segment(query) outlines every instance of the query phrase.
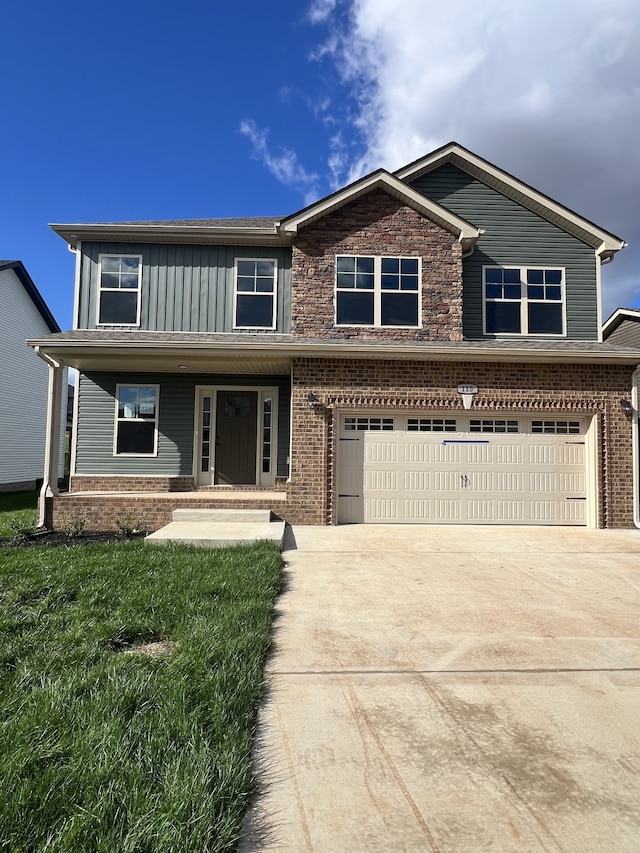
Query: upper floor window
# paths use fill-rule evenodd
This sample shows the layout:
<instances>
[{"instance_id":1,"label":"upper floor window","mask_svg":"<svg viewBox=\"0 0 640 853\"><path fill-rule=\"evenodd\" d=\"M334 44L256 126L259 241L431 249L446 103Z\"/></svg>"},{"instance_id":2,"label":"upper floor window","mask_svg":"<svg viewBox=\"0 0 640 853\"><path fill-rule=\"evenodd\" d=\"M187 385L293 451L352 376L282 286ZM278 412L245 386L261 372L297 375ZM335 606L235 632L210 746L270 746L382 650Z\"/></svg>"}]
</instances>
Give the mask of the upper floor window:
<instances>
[{"instance_id":1,"label":"upper floor window","mask_svg":"<svg viewBox=\"0 0 640 853\"><path fill-rule=\"evenodd\" d=\"M119 325L139 325L140 311L140 288L142 265L142 256L102 255L99 259L99 279L98 324Z\"/></svg>"},{"instance_id":2,"label":"upper floor window","mask_svg":"<svg viewBox=\"0 0 640 853\"><path fill-rule=\"evenodd\" d=\"M243 328L274 329L276 313L276 278L277 268L276 261L272 259L244 259L236 259L235 272L234 328Z\"/></svg>"},{"instance_id":3,"label":"upper floor window","mask_svg":"<svg viewBox=\"0 0 640 853\"><path fill-rule=\"evenodd\" d=\"M336 257L336 325L345 325L385 327L418 327L420 322L420 259L415 257L365 256L342 255Z\"/></svg>"},{"instance_id":4,"label":"upper floor window","mask_svg":"<svg viewBox=\"0 0 640 853\"><path fill-rule=\"evenodd\" d=\"M560 268L523 268L483 267L483 293L485 334L537 335L565 335L564 308L564 270Z\"/></svg>"},{"instance_id":5,"label":"upper floor window","mask_svg":"<svg viewBox=\"0 0 640 853\"><path fill-rule=\"evenodd\" d=\"M117 385L117 391L114 448L115 455L156 455L157 449L158 385Z\"/></svg>"}]
</instances>

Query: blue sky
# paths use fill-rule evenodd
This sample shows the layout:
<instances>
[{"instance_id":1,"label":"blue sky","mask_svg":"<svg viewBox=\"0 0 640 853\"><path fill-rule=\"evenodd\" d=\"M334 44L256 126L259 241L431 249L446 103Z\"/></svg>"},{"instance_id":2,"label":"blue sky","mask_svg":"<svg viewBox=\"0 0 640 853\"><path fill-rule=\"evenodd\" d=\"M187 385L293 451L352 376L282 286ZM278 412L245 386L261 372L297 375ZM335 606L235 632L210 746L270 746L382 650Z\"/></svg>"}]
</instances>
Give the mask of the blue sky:
<instances>
[{"instance_id":1,"label":"blue sky","mask_svg":"<svg viewBox=\"0 0 640 853\"><path fill-rule=\"evenodd\" d=\"M640 4L635 0L487 0L481 5L469 0L262 0L226 3L203 0L157 3L146 0L113 0L108 4L27 0L5 4L0 17L4 34L0 65L4 122L0 142L0 258L22 260L63 329L71 327L74 258L47 223L289 214L357 176L382 166L393 170L452 138L631 243L603 273L605 315L619 305L640 306L640 50Z\"/></svg>"}]
</instances>

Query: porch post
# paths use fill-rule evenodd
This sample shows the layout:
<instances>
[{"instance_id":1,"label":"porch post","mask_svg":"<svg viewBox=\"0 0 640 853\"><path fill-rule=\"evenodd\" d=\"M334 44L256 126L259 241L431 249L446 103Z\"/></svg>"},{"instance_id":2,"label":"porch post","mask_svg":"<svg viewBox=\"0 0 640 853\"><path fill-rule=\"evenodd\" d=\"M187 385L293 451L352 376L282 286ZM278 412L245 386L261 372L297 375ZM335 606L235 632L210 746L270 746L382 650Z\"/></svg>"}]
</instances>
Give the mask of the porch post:
<instances>
[{"instance_id":1,"label":"porch post","mask_svg":"<svg viewBox=\"0 0 640 853\"><path fill-rule=\"evenodd\" d=\"M44 527L50 519L47 518L47 500L58 494L58 485L61 427L61 406L63 386L64 369L61 364L39 352L38 353L49 365L47 409L45 432L45 445L43 482L40 495L37 527Z\"/></svg>"}]
</instances>

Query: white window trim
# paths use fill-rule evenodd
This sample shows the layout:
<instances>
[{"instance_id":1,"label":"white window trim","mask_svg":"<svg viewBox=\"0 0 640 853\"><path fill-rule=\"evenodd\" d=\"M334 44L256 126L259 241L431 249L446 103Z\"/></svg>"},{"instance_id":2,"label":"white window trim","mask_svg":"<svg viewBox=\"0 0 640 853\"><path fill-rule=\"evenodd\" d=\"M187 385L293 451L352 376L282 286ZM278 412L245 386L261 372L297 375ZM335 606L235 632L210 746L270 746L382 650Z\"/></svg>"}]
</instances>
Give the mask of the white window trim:
<instances>
[{"instance_id":1,"label":"white window trim","mask_svg":"<svg viewBox=\"0 0 640 853\"><path fill-rule=\"evenodd\" d=\"M277 305L278 281L278 264L276 258L266 257L247 257L239 256L234 259L234 278L233 301L233 329L251 329L276 330ZM272 297L272 321L270 326L261 326L237 325L237 298L239 294L237 287L238 271L238 261L265 262L270 262L274 264L273 288ZM247 292L239 292L244 295L252 295Z\"/></svg>"},{"instance_id":2,"label":"white window trim","mask_svg":"<svg viewBox=\"0 0 640 853\"><path fill-rule=\"evenodd\" d=\"M125 382L116 384L113 442L113 456L119 458L157 458L158 452L158 429L160 397L160 388L159 384ZM154 423L154 448L153 453L118 453L117 449L118 427L120 420L132 420L130 419L119 419L119 409L120 389L124 387L147 388L155 389L156 396L156 407Z\"/></svg>"},{"instance_id":3,"label":"white window trim","mask_svg":"<svg viewBox=\"0 0 640 853\"><path fill-rule=\"evenodd\" d=\"M415 255L395 255L388 253L378 255L345 253L335 254L334 261L334 326L341 328L371 328L394 329L422 329L422 257ZM374 324L339 324L337 320L337 304L339 292L350 292L346 289L339 289L337 285L337 261L339 257L370 258L374 259ZM416 293L418 302L418 322L417 326L402 325L398 326L381 324L381 296L383 292L389 293L393 292ZM388 258L414 260L418 260L418 291L383 291L381 287L381 261L383 257ZM361 289L361 293L373 291Z\"/></svg>"},{"instance_id":4,"label":"white window trim","mask_svg":"<svg viewBox=\"0 0 640 853\"><path fill-rule=\"evenodd\" d=\"M131 253L121 253L101 253L98 258L97 283L96 318L96 326L121 327L140 327L141 307L142 279L142 255ZM122 292L124 289L104 288L101 285L102 267L102 261L104 257L115 258L134 258L139 261L138 268L137 306L136 319L136 323L108 323L100 322L100 310L101 296L102 292ZM132 292L130 288L124 292Z\"/></svg>"},{"instance_id":5,"label":"white window trim","mask_svg":"<svg viewBox=\"0 0 640 853\"><path fill-rule=\"evenodd\" d=\"M218 392L231 393L258 392L257 405L256 468L256 485L260 487L269 487L274 485L277 477L278 447L278 411L279 391L278 387L222 385L211 386L199 385L195 387L195 417L193 468L193 475L196 481L202 476L200 469L200 426L202 422L202 396L212 396L211 421L214 435L217 418L217 402ZM264 397L270 397L272 401L271 422L271 453L270 462L271 472L262 473L262 459L264 419ZM213 479L216 463L215 439L212 443L210 459L210 478Z\"/></svg>"},{"instance_id":6,"label":"white window trim","mask_svg":"<svg viewBox=\"0 0 640 853\"><path fill-rule=\"evenodd\" d=\"M567 338L567 313L566 268L561 265L537 265L524 263L511 265L505 264L490 264L482 266L482 312L483 334L498 338L502 337L509 338L515 337L538 338ZM526 292L527 282L521 282L525 292L519 300L495 300L486 298L486 281L485 277L487 269L516 269L521 271L532 270L561 270L562 274L561 288L562 292L562 322L563 330L560 334L548 333L508 332L493 332L487 331L487 317L486 306L488 302L520 302L520 313L521 329L528 327L527 306L529 301ZM558 304L554 301L548 300L530 300L534 302L539 302L545 304Z\"/></svg>"}]
</instances>

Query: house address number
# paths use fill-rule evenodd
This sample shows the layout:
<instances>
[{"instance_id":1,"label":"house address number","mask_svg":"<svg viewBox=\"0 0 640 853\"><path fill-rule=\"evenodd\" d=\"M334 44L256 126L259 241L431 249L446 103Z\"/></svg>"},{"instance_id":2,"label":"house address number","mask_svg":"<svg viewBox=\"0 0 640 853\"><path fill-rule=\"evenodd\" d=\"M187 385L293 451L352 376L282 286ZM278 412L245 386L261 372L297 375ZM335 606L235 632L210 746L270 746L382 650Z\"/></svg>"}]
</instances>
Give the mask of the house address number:
<instances>
[{"instance_id":1,"label":"house address number","mask_svg":"<svg viewBox=\"0 0 640 853\"><path fill-rule=\"evenodd\" d=\"M467 383L465 384L458 384L457 389L458 393L463 394L478 394L478 386L475 384Z\"/></svg>"}]
</instances>

